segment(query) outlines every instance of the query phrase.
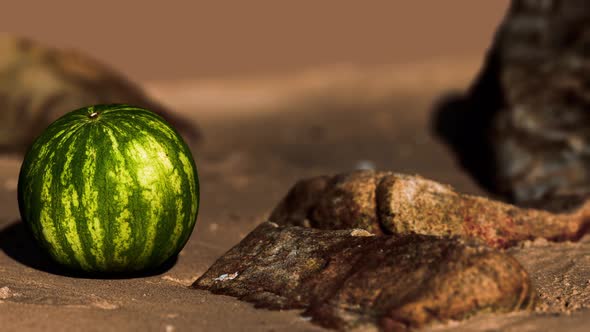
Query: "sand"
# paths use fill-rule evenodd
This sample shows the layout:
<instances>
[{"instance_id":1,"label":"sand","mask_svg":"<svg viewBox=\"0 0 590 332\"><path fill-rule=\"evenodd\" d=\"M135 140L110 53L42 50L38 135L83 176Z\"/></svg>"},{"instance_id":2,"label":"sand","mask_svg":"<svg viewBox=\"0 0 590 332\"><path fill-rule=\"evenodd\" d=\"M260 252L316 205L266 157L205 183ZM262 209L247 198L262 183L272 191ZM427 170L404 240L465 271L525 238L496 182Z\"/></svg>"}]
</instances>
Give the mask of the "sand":
<instances>
[{"instance_id":1,"label":"sand","mask_svg":"<svg viewBox=\"0 0 590 332\"><path fill-rule=\"evenodd\" d=\"M263 311L235 299L188 288L217 258L234 245L265 218L297 179L367 167L419 175L452 185L461 192L485 195L457 165L445 147L430 135L429 116L440 100L451 93L464 91L478 71L481 58L451 59L370 68L334 67L277 76L225 81L171 81L143 82L148 92L200 125L205 139L193 148L201 179L201 207L196 229L175 265L157 274L128 279L87 279L61 275L41 261L19 221L16 186L20 163L18 156L2 156L0 162L0 330L12 331L61 330L107 331L135 330L150 331L307 331L322 330L299 316L297 311ZM482 331L497 330L519 331L586 330L590 323L590 235L580 242L555 244L537 240L509 251L528 269L541 299L538 312L497 315L480 315L464 322L451 322L428 328L432 330Z\"/></svg>"}]
</instances>

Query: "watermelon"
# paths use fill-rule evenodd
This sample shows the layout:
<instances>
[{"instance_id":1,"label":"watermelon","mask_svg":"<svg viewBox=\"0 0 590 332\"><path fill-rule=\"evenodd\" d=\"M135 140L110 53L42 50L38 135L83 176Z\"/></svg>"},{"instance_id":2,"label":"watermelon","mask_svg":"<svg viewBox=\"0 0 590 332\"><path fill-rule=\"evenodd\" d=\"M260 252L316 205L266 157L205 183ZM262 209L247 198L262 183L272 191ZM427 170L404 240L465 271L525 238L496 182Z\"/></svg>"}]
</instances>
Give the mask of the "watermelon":
<instances>
[{"instance_id":1,"label":"watermelon","mask_svg":"<svg viewBox=\"0 0 590 332\"><path fill-rule=\"evenodd\" d=\"M56 120L39 136L28 150L20 170L18 185L18 202L21 216L36 240L56 262L71 269L92 272L131 272L156 268L179 252L187 242L195 225L199 203L199 186L197 170L190 150L177 131L152 111L123 104L91 106L73 111Z\"/></svg>"}]
</instances>

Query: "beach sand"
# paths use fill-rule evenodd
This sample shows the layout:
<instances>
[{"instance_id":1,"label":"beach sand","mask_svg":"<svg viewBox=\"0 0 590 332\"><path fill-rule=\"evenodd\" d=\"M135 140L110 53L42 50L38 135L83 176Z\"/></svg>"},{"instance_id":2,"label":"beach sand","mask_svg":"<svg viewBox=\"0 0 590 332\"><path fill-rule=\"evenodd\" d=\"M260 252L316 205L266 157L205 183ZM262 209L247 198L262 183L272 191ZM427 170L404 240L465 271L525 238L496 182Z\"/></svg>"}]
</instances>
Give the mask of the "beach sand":
<instances>
[{"instance_id":1,"label":"beach sand","mask_svg":"<svg viewBox=\"0 0 590 332\"><path fill-rule=\"evenodd\" d=\"M236 299L188 288L219 257L263 221L296 180L316 175L337 173L364 167L421 175L453 186L460 192L486 195L458 166L447 148L431 136L430 116L442 100L465 90L477 74L482 62L482 57L465 57L369 67L327 66L307 71L228 80L165 80L142 82L150 94L200 126L205 139L192 147L200 175L201 203L196 229L173 267L154 275L127 279L94 279L65 276L41 261L19 218L16 190L20 160L19 156L3 156L0 160L0 265L0 331L63 330L106 331L138 330L145 331L308 331L322 330L300 316L298 311L276 311L260 310ZM538 312L479 315L464 322L451 322L427 328L432 330L483 331L496 330L519 331L587 330L590 322L590 235L580 242L555 244L539 240L509 250L528 270L541 298Z\"/></svg>"}]
</instances>

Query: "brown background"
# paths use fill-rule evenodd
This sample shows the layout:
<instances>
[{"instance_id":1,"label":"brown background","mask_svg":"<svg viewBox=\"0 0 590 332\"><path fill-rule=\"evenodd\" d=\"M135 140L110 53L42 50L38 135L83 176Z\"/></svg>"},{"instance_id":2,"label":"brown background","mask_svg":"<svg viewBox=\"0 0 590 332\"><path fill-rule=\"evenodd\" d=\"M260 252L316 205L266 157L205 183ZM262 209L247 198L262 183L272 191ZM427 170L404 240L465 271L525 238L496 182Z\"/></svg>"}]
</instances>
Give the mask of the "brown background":
<instances>
[{"instance_id":1,"label":"brown background","mask_svg":"<svg viewBox=\"0 0 590 332\"><path fill-rule=\"evenodd\" d=\"M144 80L205 77L225 77L282 72L331 64L354 64L367 65L413 61L433 57L444 57L466 55L478 55L489 46L491 37L508 4L507 0L482 1L464 0L424 1L205 1L128 1L106 0L97 2L22 1L3 6L0 16L5 31L31 37L50 44L79 48L123 71L133 78Z\"/></svg>"}]
</instances>

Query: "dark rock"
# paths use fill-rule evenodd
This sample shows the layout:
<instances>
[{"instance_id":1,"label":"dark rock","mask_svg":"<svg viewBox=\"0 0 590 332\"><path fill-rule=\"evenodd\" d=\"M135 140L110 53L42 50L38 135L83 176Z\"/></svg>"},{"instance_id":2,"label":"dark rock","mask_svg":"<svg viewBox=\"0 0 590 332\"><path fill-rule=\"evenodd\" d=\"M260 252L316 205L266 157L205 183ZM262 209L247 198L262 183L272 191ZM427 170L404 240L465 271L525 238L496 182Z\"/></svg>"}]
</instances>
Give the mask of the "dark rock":
<instances>
[{"instance_id":1,"label":"dark rock","mask_svg":"<svg viewBox=\"0 0 590 332\"><path fill-rule=\"evenodd\" d=\"M590 227L590 202L572 210L558 214L542 210L521 208L508 204L484 198L457 193L451 187L416 176L411 176L389 172L358 171L339 175L330 178L326 176L299 181L272 213L268 220L283 225L309 226L321 229L347 229L360 228L376 234L409 234L413 233L439 236L452 235L468 238L477 238L495 248L505 248L526 240L541 238L558 241L579 239Z\"/></svg>"},{"instance_id":2,"label":"dark rock","mask_svg":"<svg viewBox=\"0 0 590 332\"><path fill-rule=\"evenodd\" d=\"M4 36L0 36L0 151L23 152L48 125L66 112L94 104L123 103L146 108L157 112L178 129L189 142L197 140L199 136L199 130L158 103L148 98L137 85L129 81L122 75L86 56L72 51L49 48L29 40Z\"/></svg>"},{"instance_id":3,"label":"dark rock","mask_svg":"<svg viewBox=\"0 0 590 332\"><path fill-rule=\"evenodd\" d=\"M590 4L583 0L513 0L506 17L499 29L482 72L466 96L453 98L443 102L434 118L435 130L454 150L463 166L487 189L516 203L526 205L533 202L576 199L579 204L590 192Z\"/></svg>"},{"instance_id":4,"label":"dark rock","mask_svg":"<svg viewBox=\"0 0 590 332\"><path fill-rule=\"evenodd\" d=\"M371 236L368 232L360 230L332 231L264 223L223 256L202 276L193 284L194 288L209 290L214 293L234 296L253 303L258 307L274 309L305 309L304 316L310 316L314 322L329 328L348 329L374 324L385 330L403 330L452 319L461 319L480 312L508 312L532 307L533 297L528 275L516 260L505 254L483 245L454 238L417 235L395 236Z\"/></svg>"}]
</instances>

